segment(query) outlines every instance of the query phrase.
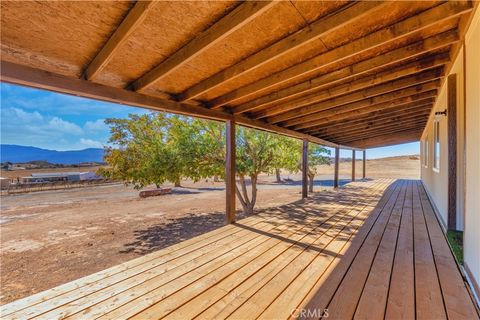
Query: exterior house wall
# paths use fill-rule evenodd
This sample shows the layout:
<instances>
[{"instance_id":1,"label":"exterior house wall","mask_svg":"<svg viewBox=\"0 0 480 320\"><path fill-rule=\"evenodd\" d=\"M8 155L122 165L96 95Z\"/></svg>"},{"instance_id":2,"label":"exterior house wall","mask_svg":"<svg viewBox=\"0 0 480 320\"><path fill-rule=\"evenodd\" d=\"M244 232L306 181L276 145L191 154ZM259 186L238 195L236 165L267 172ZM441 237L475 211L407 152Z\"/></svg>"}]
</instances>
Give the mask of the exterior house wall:
<instances>
[{"instance_id":1,"label":"exterior house wall","mask_svg":"<svg viewBox=\"0 0 480 320\"><path fill-rule=\"evenodd\" d=\"M480 10L477 10L466 36L465 40L466 46L466 116L466 137L465 160L465 220L464 243L464 259L466 268L471 282L476 288L477 299L480 298L480 187Z\"/></svg>"},{"instance_id":2,"label":"exterior house wall","mask_svg":"<svg viewBox=\"0 0 480 320\"><path fill-rule=\"evenodd\" d=\"M457 86L457 215L457 230L464 230L464 265L471 284L479 299L480 295L479 285L480 279L480 40L480 11L477 10L465 38L465 46L461 49L454 62L449 74L456 74ZM444 81L421 138L421 178L444 229L447 227L448 215L448 142L447 117L443 116L439 118L440 136L440 167L438 171L433 169L434 153L434 128L435 112L447 109L448 94L447 81ZM428 140L428 156L424 151L425 140ZM426 156L428 161L426 167L424 164Z\"/></svg>"}]
</instances>

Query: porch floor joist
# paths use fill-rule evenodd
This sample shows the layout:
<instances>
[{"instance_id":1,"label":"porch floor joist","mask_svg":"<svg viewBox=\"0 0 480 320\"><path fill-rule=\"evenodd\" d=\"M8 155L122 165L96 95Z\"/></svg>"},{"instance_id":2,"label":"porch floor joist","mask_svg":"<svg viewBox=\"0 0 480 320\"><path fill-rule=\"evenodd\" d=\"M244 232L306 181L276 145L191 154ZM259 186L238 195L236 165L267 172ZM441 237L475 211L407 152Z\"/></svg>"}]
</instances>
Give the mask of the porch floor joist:
<instances>
[{"instance_id":1,"label":"porch floor joist","mask_svg":"<svg viewBox=\"0 0 480 320\"><path fill-rule=\"evenodd\" d=\"M89 276L3 306L1 312L3 319L40 318L47 319L62 318L119 319L132 318L211 319L233 318L252 319L256 318L275 319L301 315L302 309L317 310L328 309L328 316L334 319L369 318L392 318L477 319L478 315L424 190L419 181L383 179L351 183L337 191L323 192L305 200L269 210L167 248ZM321 314L317 311L308 315L318 318Z\"/></svg>"}]
</instances>

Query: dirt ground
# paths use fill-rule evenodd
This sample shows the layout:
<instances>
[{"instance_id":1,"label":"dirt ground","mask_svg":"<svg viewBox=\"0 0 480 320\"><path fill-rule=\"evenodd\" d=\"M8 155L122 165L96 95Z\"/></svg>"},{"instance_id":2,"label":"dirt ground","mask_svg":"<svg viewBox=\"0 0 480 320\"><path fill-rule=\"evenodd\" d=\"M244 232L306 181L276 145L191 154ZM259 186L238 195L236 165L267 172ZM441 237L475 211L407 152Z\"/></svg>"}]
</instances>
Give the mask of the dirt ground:
<instances>
[{"instance_id":1,"label":"dirt ground","mask_svg":"<svg viewBox=\"0 0 480 320\"><path fill-rule=\"evenodd\" d=\"M210 181L193 182L183 181L183 188L175 188L171 195L140 199L136 190L121 184L59 191L48 191L1 197L0 239L1 287L0 303L4 304L35 293L90 274L179 242L224 225L224 184ZM280 184L274 183L272 176L262 176L260 180L257 209L263 209L295 201L300 198L300 175L283 174L290 181ZM419 178L419 160L414 157L399 157L367 161L367 178ZM332 186L333 166L320 166L315 184L315 191L319 192ZM341 183L348 183L351 176L351 164L343 161L340 166ZM362 163L358 160L356 169L357 177L361 179ZM237 216L243 218L240 211Z\"/></svg>"}]
</instances>

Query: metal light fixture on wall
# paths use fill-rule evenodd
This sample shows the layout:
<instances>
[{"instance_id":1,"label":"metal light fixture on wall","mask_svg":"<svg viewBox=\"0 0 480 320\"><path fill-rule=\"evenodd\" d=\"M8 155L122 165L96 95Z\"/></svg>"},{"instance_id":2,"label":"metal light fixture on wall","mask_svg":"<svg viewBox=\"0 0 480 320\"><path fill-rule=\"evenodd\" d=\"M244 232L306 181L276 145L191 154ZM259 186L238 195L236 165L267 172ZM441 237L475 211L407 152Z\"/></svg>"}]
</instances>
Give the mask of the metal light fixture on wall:
<instances>
[{"instance_id":1,"label":"metal light fixture on wall","mask_svg":"<svg viewBox=\"0 0 480 320\"><path fill-rule=\"evenodd\" d=\"M435 112L435 120L440 121L444 115L446 118L447 114L447 109L443 110L445 111L439 111Z\"/></svg>"}]
</instances>

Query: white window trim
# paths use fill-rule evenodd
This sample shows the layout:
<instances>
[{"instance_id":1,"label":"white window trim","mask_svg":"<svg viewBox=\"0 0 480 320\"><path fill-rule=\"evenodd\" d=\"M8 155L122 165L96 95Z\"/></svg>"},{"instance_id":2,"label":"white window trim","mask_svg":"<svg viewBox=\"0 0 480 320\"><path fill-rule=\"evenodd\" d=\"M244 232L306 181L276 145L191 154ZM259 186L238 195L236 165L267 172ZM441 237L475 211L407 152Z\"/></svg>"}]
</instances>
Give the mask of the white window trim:
<instances>
[{"instance_id":1,"label":"white window trim","mask_svg":"<svg viewBox=\"0 0 480 320\"><path fill-rule=\"evenodd\" d=\"M423 158L422 165L424 168L428 168L429 158L429 143L428 136L427 134L422 144L422 148Z\"/></svg>"},{"instance_id":2,"label":"white window trim","mask_svg":"<svg viewBox=\"0 0 480 320\"><path fill-rule=\"evenodd\" d=\"M436 165L437 161L437 152L436 148L437 144L437 137L438 139L438 144L440 147L440 124L438 120L435 120L434 122L433 145L432 170L437 173L441 172L440 171L441 166L440 159L441 155L439 150L438 154L438 168Z\"/></svg>"}]
</instances>

